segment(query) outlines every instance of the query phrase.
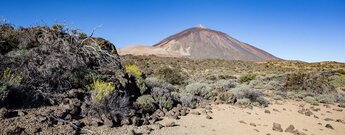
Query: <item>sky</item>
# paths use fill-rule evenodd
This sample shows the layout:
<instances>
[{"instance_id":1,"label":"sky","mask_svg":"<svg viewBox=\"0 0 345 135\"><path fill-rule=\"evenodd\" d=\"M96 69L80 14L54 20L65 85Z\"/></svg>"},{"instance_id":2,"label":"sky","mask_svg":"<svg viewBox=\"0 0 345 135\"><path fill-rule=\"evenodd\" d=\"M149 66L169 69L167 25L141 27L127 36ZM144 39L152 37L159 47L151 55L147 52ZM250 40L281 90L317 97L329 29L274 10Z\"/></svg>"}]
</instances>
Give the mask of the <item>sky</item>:
<instances>
[{"instance_id":1,"label":"sky","mask_svg":"<svg viewBox=\"0 0 345 135\"><path fill-rule=\"evenodd\" d=\"M332 61L345 62L345 0L1 0L0 17L1 20L6 20L17 27L21 26L25 27L41 25L51 25L55 23L65 24L68 28L77 28L85 33L89 34L95 29L94 36L102 37L112 42L118 48L123 48L130 45L152 45L169 36L188 28L201 24L210 29L221 31L239 40L250 44L283 59L290 60L300 60L309 62L328 61Z\"/></svg>"}]
</instances>

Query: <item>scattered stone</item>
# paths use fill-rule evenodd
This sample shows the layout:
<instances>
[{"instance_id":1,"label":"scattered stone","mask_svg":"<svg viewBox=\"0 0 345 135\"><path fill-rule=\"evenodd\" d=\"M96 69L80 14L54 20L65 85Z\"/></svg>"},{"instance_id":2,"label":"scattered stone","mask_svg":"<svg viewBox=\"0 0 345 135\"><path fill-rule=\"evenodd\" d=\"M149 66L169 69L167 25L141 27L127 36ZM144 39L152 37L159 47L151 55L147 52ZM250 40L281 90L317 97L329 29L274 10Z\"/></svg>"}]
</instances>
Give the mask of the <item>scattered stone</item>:
<instances>
[{"instance_id":1,"label":"scattered stone","mask_svg":"<svg viewBox=\"0 0 345 135\"><path fill-rule=\"evenodd\" d=\"M335 121L341 123L345 124L345 122L343 120L339 119L338 119Z\"/></svg>"},{"instance_id":2,"label":"scattered stone","mask_svg":"<svg viewBox=\"0 0 345 135\"><path fill-rule=\"evenodd\" d=\"M332 113L330 111L326 111L326 113Z\"/></svg>"},{"instance_id":3,"label":"scattered stone","mask_svg":"<svg viewBox=\"0 0 345 135\"><path fill-rule=\"evenodd\" d=\"M113 127L114 125L113 121L110 119L104 114L102 114L101 117L103 121L104 125L108 126L109 127Z\"/></svg>"},{"instance_id":4,"label":"scattered stone","mask_svg":"<svg viewBox=\"0 0 345 135\"><path fill-rule=\"evenodd\" d=\"M251 126L256 127L256 124L254 123L250 123Z\"/></svg>"},{"instance_id":5,"label":"scattered stone","mask_svg":"<svg viewBox=\"0 0 345 135\"><path fill-rule=\"evenodd\" d=\"M333 110L335 111L342 112L343 110L339 108L334 108Z\"/></svg>"},{"instance_id":6,"label":"scattered stone","mask_svg":"<svg viewBox=\"0 0 345 135\"><path fill-rule=\"evenodd\" d=\"M135 131L133 130L128 130L127 135L136 135Z\"/></svg>"},{"instance_id":7,"label":"scattered stone","mask_svg":"<svg viewBox=\"0 0 345 135\"><path fill-rule=\"evenodd\" d=\"M141 131L143 134L150 134L152 130L150 127L146 126L142 126Z\"/></svg>"},{"instance_id":8,"label":"scattered stone","mask_svg":"<svg viewBox=\"0 0 345 135\"><path fill-rule=\"evenodd\" d=\"M309 110L308 109L305 113L306 116L310 116L314 114Z\"/></svg>"},{"instance_id":9,"label":"scattered stone","mask_svg":"<svg viewBox=\"0 0 345 135\"><path fill-rule=\"evenodd\" d=\"M325 127L333 130L334 129L333 126L329 125L331 124L326 124Z\"/></svg>"},{"instance_id":10,"label":"scattered stone","mask_svg":"<svg viewBox=\"0 0 345 135\"><path fill-rule=\"evenodd\" d=\"M286 108L283 108L284 111L286 111Z\"/></svg>"},{"instance_id":11,"label":"scattered stone","mask_svg":"<svg viewBox=\"0 0 345 135\"><path fill-rule=\"evenodd\" d=\"M171 127L175 126L175 122L170 120L168 121L166 121L161 124L165 127Z\"/></svg>"},{"instance_id":12,"label":"scattered stone","mask_svg":"<svg viewBox=\"0 0 345 135\"><path fill-rule=\"evenodd\" d=\"M18 111L18 115L21 116L23 116L27 114L27 112L23 111Z\"/></svg>"},{"instance_id":13,"label":"scattered stone","mask_svg":"<svg viewBox=\"0 0 345 135\"><path fill-rule=\"evenodd\" d=\"M273 123L273 127L272 128L274 131L283 132L283 130L280 124L276 123Z\"/></svg>"},{"instance_id":14,"label":"scattered stone","mask_svg":"<svg viewBox=\"0 0 345 135\"><path fill-rule=\"evenodd\" d=\"M314 114L314 118L319 119L319 117L315 115Z\"/></svg>"},{"instance_id":15,"label":"scattered stone","mask_svg":"<svg viewBox=\"0 0 345 135\"><path fill-rule=\"evenodd\" d=\"M206 110L202 110L201 113L202 114L207 114Z\"/></svg>"},{"instance_id":16,"label":"scattered stone","mask_svg":"<svg viewBox=\"0 0 345 135\"><path fill-rule=\"evenodd\" d=\"M150 127L150 128L154 130L158 130L162 128L163 126L160 124L153 124L148 126Z\"/></svg>"},{"instance_id":17,"label":"scattered stone","mask_svg":"<svg viewBox=\"0 0 345 135\"><path fill-rule=\"evenodd\" d=\"M264 113L266 113L270 114L271 112L269 110L265 110Z\"/></svg>"},{"instance_id":18,"label":"scattered stone","mask_svg":"<svg viewBox=\"0 0 345 135\"><path fill-rule=\"evenodd\" d=\"M334 119L328 118L323 119L326 121L334 121Z\"/></svg>"},{"instance_id":19,"label":"scattered stone","mask_svg":"<svg viewBox=\"0 0 345 135\"><path fill-rule=\"evenodd\" d=\"M302 129L307 132L309 130L306 129Z\"/></svg>"},{"instance_id":20,"label":"scattered stone","mask_svg":"<svg viewBox=\"0 0 345 135\"><path fill-rule=\"evenodd\" d=\"M191 114L198 115L199 115L201 114L197 111L192 111Z\"/></svg>"},{"instance_id":21,"label":"scattered stone","mask_svg":"<svg viewBox=\"0 0 345 135\"><path fill-rule=\"evenodd\" d=\"M253 129L258 132L260 131L257 129Z\"/></svg>"},{"instance_id":22,"label":"scattered stone","mask_svg":"<svg viewBox=\"0 0 345 135\"><path fill-rule=\"evenodd\" d=\"M0 111L0 119L2 119L7 118L8 112L9 111L5 108L1 108Z\"/></svg>"},{"instance_id":23,"label":"scattered stone","mask_svg":"<svg viewBox=\"0 0 345 135\"><path fill-rule=\"evenodd\" d=\"M322 125L322 123L318 123L318 125Z\"/></svg>"},{"instance_id":24,"label":"scattered stone","mask_svg":"<svg viewBox=\"0 0 345 135\"><path fill-rule=\"evenodd\" d=\"M130 125L131 123L131 119L129 118L123 118L121 121L121 125Z\"/></svg>"},{"instance_id":25,"label":"scattered stone","mask_svg":"<svg viewBox=\"0 0 345 135\"><path fill-rule=\"evenodd\" d=\"M183 110L182 109L180 113L181 115L182 116L186 116L186 110L184 109Z\"/></svg>"},{"instance_id":26,"label":"scattered stone","mask_svg":"<svg viewBox=\"0 0 345 135\"><path fill-rule=\"evenodd\" d=\"M306 133L296 130L294 131L294 135L308 135Z\"/></svg>"},{"instance_id":27,"label":"scattered stone","mask_svg":"<svg viewBox=\"0 0 345 135\"><path fill-rule=\"evenodd\" d=\"M327 104L322 105L327 108L329 108L331 107Z\"/></svg>"},{"instance_id":28,"label":"scattered stone","mask_svg":"<svg viewBox=\"0 0 345 135\"><path fill-rule=\"evenodd\" d=\"M249 112L245 112L250 115L252 114Z\"/></svg>"},{"instance_id":29,"label":"scattered stone","mask_svg":"<svg viewBox=\"0 0 345 135\"><path fill-rule=\"evenodd\" d=\"M294 133L294 129L296 128L292 125L290 125L283 131L286 132Z\"/></svg>"},{"instance_id":30,"label":"scattered stone","mask_svg":"<svg viewBox=\"0 0 345 135\"><path fill-rule=\"evenodd\" d=\"M212 117L208 115L206 115L206 119L212 119Z\"/></svg>"},{"instance_id":31,"label":"scattered stone","mask_svg":"<svg viewBox=\"0 0 345 135\"><path fill-rule=\"evenodd\" d=\"M279 112L279 110L274 108L273 111Z\"/></svg>"},{"instance_id":32,"label":"scattered stone","mask_svg":"<svg viewBox=\"0 0 345 135\"><path fill-rule=\"evenodd\" d=\"M241 120L242 121L238 121L243 124L247 124L247 123Z\"/></svg>"},{"instance_id":33,"label":"scattered stone","mask_svg":"<svg viewBox=\"0 0 345 135\"><path fill-rule=\"evenodd\" d=\"M47 117L43 116L40 116L36 119L38 119L38 122L44 122L48 120Z\"/></svg>"}]
</instances>

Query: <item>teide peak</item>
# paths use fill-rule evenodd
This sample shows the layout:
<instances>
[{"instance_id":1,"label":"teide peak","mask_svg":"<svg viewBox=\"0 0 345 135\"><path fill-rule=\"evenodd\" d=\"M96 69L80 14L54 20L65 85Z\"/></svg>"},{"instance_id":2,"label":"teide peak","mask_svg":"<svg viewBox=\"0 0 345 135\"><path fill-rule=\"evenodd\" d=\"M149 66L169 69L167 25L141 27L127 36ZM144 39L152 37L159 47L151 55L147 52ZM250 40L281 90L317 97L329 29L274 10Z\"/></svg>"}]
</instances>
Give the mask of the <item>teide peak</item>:
<instances>
[{"instance_id":1,"label":"teide peak","mask_svg":"<svg viewBox=\"0 0 345 135\"><path fill-rule=\"evenodd\" d=\"M275 60L280 59L262 50L243 42L237 40L233 38L222 32L217 31L213 30L207 28L202 25L198 25L197 27L187 29L183 31L168 37L156 44L152 46L132 46L125 48L120 49L120 55L132 54L133 55L153 55L167 57L186 57L194 59L215 59L238 60L254 61Z\"/></svg>"}]
</instances>

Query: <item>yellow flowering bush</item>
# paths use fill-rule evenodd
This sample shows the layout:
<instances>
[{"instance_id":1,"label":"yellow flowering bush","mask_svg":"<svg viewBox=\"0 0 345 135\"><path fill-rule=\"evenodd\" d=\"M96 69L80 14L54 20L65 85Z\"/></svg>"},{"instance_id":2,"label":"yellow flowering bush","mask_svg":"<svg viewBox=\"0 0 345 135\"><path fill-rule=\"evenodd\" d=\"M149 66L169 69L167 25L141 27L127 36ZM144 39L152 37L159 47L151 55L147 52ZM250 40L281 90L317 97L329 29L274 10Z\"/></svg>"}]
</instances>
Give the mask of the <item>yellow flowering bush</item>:
<instances>
[{"instance_id":1,"label":"yellow flowering bush","mask_svg":"<svg viewBox=\"0 0 345 135\"><path fill-rule=\"evenodd\" d=\"M111 82L106 82L98 80L94 80L92 84L90 84L90 89L95 91L95 96L96 100L100 101L104 100L104 98L110 94L115 91L115 85Z\"/></svg>"}]
</instances>

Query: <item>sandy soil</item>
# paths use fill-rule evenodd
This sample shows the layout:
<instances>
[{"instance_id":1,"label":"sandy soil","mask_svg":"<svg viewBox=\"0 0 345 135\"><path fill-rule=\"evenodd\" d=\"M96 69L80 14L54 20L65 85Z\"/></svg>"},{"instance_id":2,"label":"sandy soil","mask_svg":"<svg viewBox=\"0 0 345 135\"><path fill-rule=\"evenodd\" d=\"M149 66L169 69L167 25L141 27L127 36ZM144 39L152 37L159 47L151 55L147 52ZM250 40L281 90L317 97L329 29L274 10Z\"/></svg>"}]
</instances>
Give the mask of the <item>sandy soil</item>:
<instances>
[{"instance_id":1,"label":"sandy soil","mask_svg":"<svg viewBox=\"0 0 345 135\"><path fill-rule=\"evenodd\" d=\"M151 132L153 134L193 134L197 135L204 134L213 135L211 134L222 135L256 135L260 134L264 135L268 134L277 135L293 134L291 133L274 131L272 130L273 122L281 124L282 129L284 130L291 124L300 131L309 135L313 134L316 135L345 135L345 124L340 122L330 121L326 121L323 119L330 118L335 120L339 119L345 122L345 111L336 111L332 109L341 109L335 105L329 105L329 109L322 105L314 106L316 108L320 108L320 111L311 111L315 115L307 116L297 112L303 108L302 106L307 109L311 107L311 105L303 103L304 102L289 101L282 103L276 103L266 108L260 108L254 107L253 109L245 108L229 105L212 105L212 112L214 113L209 114L213 119L206 119L206 114L196 115L191 114L186 116L182 116L180 120L174 120L178 126L165 128ZM325 127L326 124L330 124L333 126L334 130ZM171 119L166 118L161 122L167 121L171 121ZM269 110L271 113L265 113L265 110ZM196 109L201 112L203 109ZM318 119L313 116L316 115Z\"/></svg>"},{"instance_id":2,"label":"sandy soil","mask_svg":"<svg viewBox=\"0 0 345 135\"><path fill-rule=\"evenodd\" d=\"M345 112L343 108L340 108L335 105L325 105L321 104L318 106L313 106L303 102L291 101L271 101L272 104L265 108L253 107L252 109L238 106L224 104L216 105L211 105L212 113L206 113L202 108L191 110L200 112L200 115L190 114L186 116L181 116L179 120L166 118L158 122L163 125L168 122L175 122L176 126L172 127L164 127L159 129L155 129L150 132L150 134L159 135L235 135L291 135L294 133L273 131L272 128L274 122L281 124L282 129L285 130L289 125L293 125L297 130L308 135L345 135ZM99 127L91 130L95 131L102 131L95 134L129 134L131 130L137 133L141 133L150 126L140 126L142 127L124 126L116 128ZM313 114L309 116L300 113L297 111L304 109L310 109ZM330 124L334 129L330 129L325 127L326 124ZM206 115L212 116L212 119L206 119ZM325 118L333 119L335 121L326 121ZM264 113L266 109L271 113Z\"/></svg>"}]
</instances>

